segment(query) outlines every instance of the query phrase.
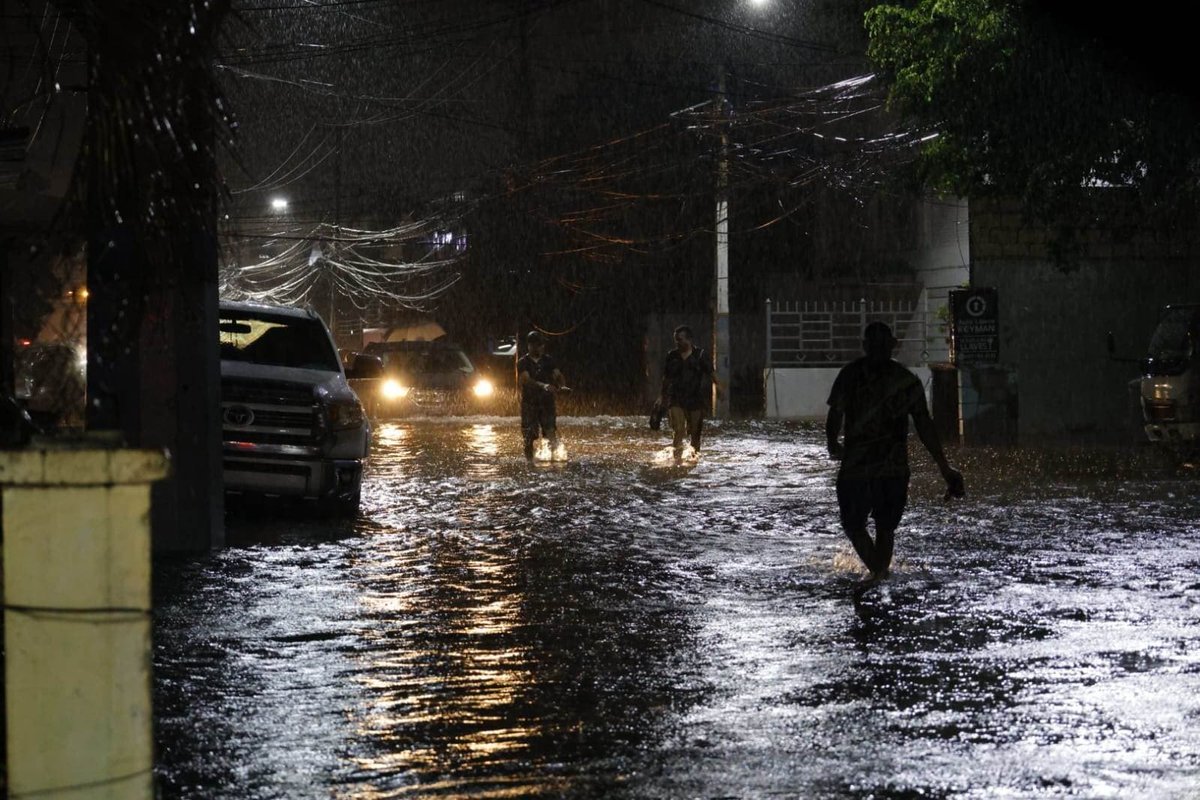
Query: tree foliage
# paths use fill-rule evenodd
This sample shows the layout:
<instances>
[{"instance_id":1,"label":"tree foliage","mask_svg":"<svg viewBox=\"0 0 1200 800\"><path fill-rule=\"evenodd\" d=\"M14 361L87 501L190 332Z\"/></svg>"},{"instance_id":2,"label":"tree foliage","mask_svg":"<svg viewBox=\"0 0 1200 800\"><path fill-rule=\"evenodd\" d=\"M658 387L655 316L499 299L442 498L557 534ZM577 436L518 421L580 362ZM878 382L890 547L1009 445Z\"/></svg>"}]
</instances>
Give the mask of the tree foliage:
<instances>
[{"instance_id":1,"label":"tree foliage","mask_svg":"<svg viewBox=\"0 0 1200 800\"><path fill-rule=\"evenodd\" d=\"M880 4L866 13L870 57L890 81L890 105L938 133L926 146L919 162L922 182L933 188L969 196L998 196L1020 199L1030 220L1056 229L1059 255L1069 260L1074 233L1083 221L1099 222L1113 199L1114 191L1133 201L1119 204L1135 211L1136 224L1176 224L1181 217L1190 219L1195 209L1200 142L1194 105L1131 46L1132 39L1111 35L1030 0L918 0L907 4Z\"/></svg>"}]
</instances>

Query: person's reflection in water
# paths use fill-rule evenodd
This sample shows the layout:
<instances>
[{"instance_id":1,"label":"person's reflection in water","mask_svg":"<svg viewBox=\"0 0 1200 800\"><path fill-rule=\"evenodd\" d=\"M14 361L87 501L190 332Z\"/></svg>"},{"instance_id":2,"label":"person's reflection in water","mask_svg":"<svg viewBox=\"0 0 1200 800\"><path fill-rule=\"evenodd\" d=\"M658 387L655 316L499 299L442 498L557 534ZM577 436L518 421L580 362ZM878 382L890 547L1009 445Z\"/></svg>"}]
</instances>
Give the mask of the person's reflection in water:
<instances>
[{"instance_id":1,"label":"person's reflection in water","mask_svg":"<svg viewBox=\"0 0 1200 800\"><path fill-rule=\"evenodd\" d=\"M906 504L910 473L907 457L908 416L912 417L919 438L936 462L947 485L947 497L964 495L963 476L948 463L925 401L922 383L913 373L891 358L897 342L890 328L880 321L865 327L863 345L865 356L844 367L837 375L830 394L826 430L829 455L841 461L836 487L842 525L857 553L870 572L871 582L887 578L893 554L894 536ZM875 539L868 534L867 516L875 520ZM844 444L838 440L844 428Z\"/></svg>"}]
</instances>

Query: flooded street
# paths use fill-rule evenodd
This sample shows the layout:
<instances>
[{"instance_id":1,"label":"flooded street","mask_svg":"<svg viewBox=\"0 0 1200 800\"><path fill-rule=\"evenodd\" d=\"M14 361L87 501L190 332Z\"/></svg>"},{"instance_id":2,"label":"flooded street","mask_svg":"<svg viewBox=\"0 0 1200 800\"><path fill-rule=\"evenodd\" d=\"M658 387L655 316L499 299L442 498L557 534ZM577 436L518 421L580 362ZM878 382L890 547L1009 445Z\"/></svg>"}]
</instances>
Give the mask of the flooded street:
<instances>
[{"instance_id":1,"label":"flooded street","mask_svg":"<svg viewBox=\"0 0 1200 800\"><path fill-rule=\"evenodd\" d=\"M1143 454L968 450L949 453L967 477L968 497L951 505L927 455L915 451L909 510L897 535L895 576L854 600L862 571L839 528L823 430L770 423L711 425L699 463L679 468L661 457L670 440L645 428L644 418L562 418L559 427L571 457L567 463L525 463L516 419L418 420L378 425L361 518L345 525L272 509L229 519L230 546L209 556L157 564L154 667L159 786L166 798L637 798L1196 797L1200 786L1200 510L1195 479L1168 474Z\"/></svg>"}]
</instances>

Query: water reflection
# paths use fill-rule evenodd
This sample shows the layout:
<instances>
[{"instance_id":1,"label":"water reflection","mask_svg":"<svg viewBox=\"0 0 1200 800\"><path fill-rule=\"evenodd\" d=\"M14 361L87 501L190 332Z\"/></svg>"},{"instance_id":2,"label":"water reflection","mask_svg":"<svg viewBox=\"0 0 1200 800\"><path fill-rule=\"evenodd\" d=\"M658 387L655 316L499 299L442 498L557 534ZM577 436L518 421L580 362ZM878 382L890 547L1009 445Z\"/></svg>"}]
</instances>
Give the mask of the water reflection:
<instances>
[{"instance_id":1,"label":"water reflection","mask_svg":"<svg viewBox=\"0 0 1200 800\"><path fill-rule=\"evenodd\" d=\"M518 702L534 675L525 648L514 642L520 595L512 590L513 559L494 548L447 538L410 550L399 550L386 544L371 560L370 579L359 585L364 615L375 623L365 630L354 678L361 685L364 707L357 717L355 773L364 776L363 784L345 796L367 798L384 797L436 775L453 774L459 778L438 782L443 791L463 781L476 782L496 765L516 761L538 733L534 725L520 722ZM414 572L424 577L419 586L410 581Z\"/></svg>"},{"instance_id":2,"label":"water reflection","mask_svg":"<svg viewBox=\"0 0 1200 800\"><path fill-rule=\"evenodd\" d=\"M373 441L376 447L388 451L396 452L402 449L411 432L410 427L394 423L376 423L373 435Z\"/></svg>"},{"instance_id":3,"label":"water reflection","mask_svg":"<svg viewBox=\"0 0 1200 800\"><path fill-rule=\"evenodd\" d=\"M939 477L917 454L909 511L898 535L894 579L854 599L861 568L837 528L831 471L819 429L762 424L712 425L701 458L681 466L656 458L670 443L635 419L562 419L570 462L527 465L514 419L396 421L378 426L362 516L348 534L297 514L233 519L237 546L203 559L159 564L156 579L155 679L160 783L164 797L618 797L1188 796L1200 767L1200 580L1200 502L1191 479L1164 474L1128 454L1066 451L964 451L971 493L964 503L943 504Z\"/></svg>"},{"instance_id":4,"label":"water reflection","mask_svg":"<svg viewBox=\"0 0 1200 800\"><path fill-rule=\"evenodd\" d=\"M470 455L467 470L468 477L483 480L491 479L498 476L498 457L500 453L501 444L494 424L475 424L464 428L465 442Z\"/></svg>"}]
</instances>

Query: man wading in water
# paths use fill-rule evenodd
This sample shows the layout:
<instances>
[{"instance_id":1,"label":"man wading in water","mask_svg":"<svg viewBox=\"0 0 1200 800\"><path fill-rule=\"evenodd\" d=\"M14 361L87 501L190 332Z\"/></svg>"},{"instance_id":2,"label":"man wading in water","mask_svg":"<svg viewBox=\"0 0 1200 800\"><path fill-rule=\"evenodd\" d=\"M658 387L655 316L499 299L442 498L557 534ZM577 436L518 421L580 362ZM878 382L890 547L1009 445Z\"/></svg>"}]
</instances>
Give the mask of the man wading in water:
<instances>
[{"instance_id":1,"label":"man wading in water","mask_svg":"<svg viewBox=\"0 0 1200 800\"><path fill-rule=\"evenodd\" d=\"M546 355L546 338L536 330L528 333L526 337L528 352L517 363L518 381L521 391L521 402L520 409L525 459L532 461L534 457L534 442L540 435L546 438L552 453L557 449L556 410L555 396L557 392L570 390L565 386L565 379L550 356Z\"/></svg>"},{"instance_id":2,"label":"man wading in water","mask_svg":"<svg viewBox=\"0 0 1200 800\"><path fill-rule=\"evenodd\" d=\"M874 582L888 576L893 553L894 536L906 504L910 473L907 456L908 416L912 417L918 437L936 462L947 485L947 497L964 495L964 477L948 463L928 409L921 381L891 357L897 342L888 325L875 321L864 330L863 348L866 355L844 367L835 379L828 402L830 407L826 427L829 456L841 460L836 487L842 526ZM875 540L867 534L868 515L875 520ZM837 439L844 426L844 445Z\"/></svg>"},{"instance_id":3,"label":"man wading in water","mask_svg":"<svg viewBox=\"0 0 1200 800\"><path fill-rule=\"evenodd\" d=\"M715 382L711 363L704 351L693 346L691 328L682 324L673 331L676 348L666 354L658 407L667 409L667 414L673 433L673 452L677 463L682 457L685 438L689 440L695 454L699 454L705 411L712 403L711 394Z\"/></svg>"}]
</instances>

